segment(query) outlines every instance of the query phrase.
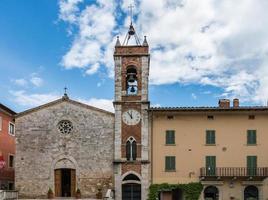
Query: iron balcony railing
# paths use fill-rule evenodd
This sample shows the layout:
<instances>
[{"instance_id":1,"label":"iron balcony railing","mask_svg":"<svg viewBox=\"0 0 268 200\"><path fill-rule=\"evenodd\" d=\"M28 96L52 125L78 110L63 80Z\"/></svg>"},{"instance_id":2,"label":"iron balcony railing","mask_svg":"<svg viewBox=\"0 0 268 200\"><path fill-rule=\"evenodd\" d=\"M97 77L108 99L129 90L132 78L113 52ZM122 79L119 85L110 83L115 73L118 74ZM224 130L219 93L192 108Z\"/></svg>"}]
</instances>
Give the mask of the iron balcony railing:
<instances>
[{"instance_id":1,"label":"iron balcony railing","mask_svg":"<svg viewBox=\"0 0 268 200\"><path fill-rule=\"evenodd\" d=\"M268 177L268 167L249 168L243 167L226 167L208 168L204 167L200 169L200 176L203 177Z\"/></svg>"}]
</instances>

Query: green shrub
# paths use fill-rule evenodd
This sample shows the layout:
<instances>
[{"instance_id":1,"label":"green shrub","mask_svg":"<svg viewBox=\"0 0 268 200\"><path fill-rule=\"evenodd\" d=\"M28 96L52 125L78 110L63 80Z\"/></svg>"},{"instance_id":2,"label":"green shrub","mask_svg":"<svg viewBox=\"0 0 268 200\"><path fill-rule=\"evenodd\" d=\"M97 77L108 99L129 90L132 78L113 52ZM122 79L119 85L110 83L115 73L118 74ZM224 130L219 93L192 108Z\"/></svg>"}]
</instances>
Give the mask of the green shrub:
<instances>
[{"instance_id":1,"label":"green shrub","mask_svg":"<svg viewBox=\"0 0 268 200\"><path fill-rule=\"evenodd\" d=\"M182 191L186 200L198 200L203 188L202 184L198 182L197 183L179 184L170 184L166 183L160 184L151 184L151 185L149 189L149 193L148 200L156 200L158 197L159 192L164 191L171 191L177 189L183 190Z\"/></svg>"}]
</instances>

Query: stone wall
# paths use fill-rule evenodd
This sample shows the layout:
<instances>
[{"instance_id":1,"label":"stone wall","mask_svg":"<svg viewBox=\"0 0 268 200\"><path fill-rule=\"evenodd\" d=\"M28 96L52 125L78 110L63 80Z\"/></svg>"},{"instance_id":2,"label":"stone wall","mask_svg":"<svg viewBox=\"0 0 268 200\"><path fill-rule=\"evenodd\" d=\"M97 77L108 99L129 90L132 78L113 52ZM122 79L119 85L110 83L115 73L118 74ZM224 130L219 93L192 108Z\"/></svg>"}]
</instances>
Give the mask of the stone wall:
<instances>
[{"instance_id":1,"label":"stone wall","mask_svg":"<svg viewBox=\"0 0 268 200\"><path fill-rule=\"evenodd\" d=\"M54 179L54 169L61 167L71 168L75 168L76 172L76 188L80 189L83 197L88 197L95 198L97 191L97 184L102 184L104 188L111 187L113 176L113 158L114 116L112 113L104 112L88 107L75 104L67 100L29 113L18 117L16 120L16 173L15 182L21 198L45 198L49 187L55 192ZM65 135L59 132L58 127L58 123L62 120L68 120L72 122L73 130L69 135Z\"/></svg>"}]
</instances>

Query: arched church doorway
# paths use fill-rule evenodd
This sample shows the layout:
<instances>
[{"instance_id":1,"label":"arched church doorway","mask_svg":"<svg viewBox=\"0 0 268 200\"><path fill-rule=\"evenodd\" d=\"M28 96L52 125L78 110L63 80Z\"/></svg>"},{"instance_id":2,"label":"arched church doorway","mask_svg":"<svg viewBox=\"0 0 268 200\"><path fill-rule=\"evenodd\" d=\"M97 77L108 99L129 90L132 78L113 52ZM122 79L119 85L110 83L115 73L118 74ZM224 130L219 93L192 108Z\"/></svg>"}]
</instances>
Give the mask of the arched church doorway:
<instances>
[{"instance_id":1,"label":"arched church doorway","mask_svg":"<svg viewBox=\"0 0 268 200\"><path fill-rule=\"evenodd\" d=\"M74 197L75 195L76 178L75 169L63 168L59 169L55 169L55 196L58 197Z\"/></svg>"},{"instance_id":2,"label":"arched church doorway","mask_svg":"<svg viewBox=\"0 0 268 200\"><path fill-rule=\"evenodd\" d=\"M209 186L205 188L204 193L204 199L207 200L218 200L219 198L219 192L217 187L213 186Z\"/></svg>"},{"instance_id":3,"label":"arched church doorway","mask_svg":"<svg viewBox=\"0 0 268 200\"><path fill-rule=\"evenodd\" d=\"M255 186L250 185L252 186L247 186L244 191L244 200L259 200L259 192L257 187Z\"/></svg>"},{"instance_id":4,"label":"arched church doorway","mask_svg":"<svg viewBox=\"0 0 268 200\"><path fill-rule=\"evenodd\" d=\"M122 200L141 200L141 187L140 180L137 176L133 174L129 174L123 179L122 190Z\"/></svg>"}]
</instances>

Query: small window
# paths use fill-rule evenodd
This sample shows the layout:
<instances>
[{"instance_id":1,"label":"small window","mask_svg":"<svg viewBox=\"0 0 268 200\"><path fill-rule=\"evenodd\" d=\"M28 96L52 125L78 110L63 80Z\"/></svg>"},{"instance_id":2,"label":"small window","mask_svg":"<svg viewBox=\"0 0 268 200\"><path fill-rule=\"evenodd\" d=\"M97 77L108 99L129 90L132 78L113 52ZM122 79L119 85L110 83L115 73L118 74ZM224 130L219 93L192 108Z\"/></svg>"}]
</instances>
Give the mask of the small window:
<instances>
[{"instance_id":1,"label":"small window","mask_svg":"<svg viewBox=\"0 0 268 200\"><path fill-rule=\"evenodd\" d=\"M10 122L9 125L9 134L14 135L15 135L15 125L14 124Z\"/></svg>"},{"instance_id":2,"label":"small window","mask_svg":"<svg viewBox=\"0 0 268 200\"><path fill-rule=\"evenodd\" d=\"M167 119L172 120L170 119L174 119L174 116L173 115L169 115L168 114Z\"/></svg>"},{"instance_id":3,"label":"small window","mask_svg":"<svg viewBox=\"0 0 268 200\"><path fill-rule=\"evenodd\" d=\"M215 130L207 130L206 133L206 144L209 145L215 145L216 141L215 143Z\"/></svg>"},{"instance_id":4,"label":"small window","mask_svg":"<svg viewBox=\"0 0 268 200\"><path fill-rule=\"evenodd\" d=\"M176 169L176 161L175 156L166 156L165 159L165 171L175 171Z\"/></svg>"},{"instance_id":5,"label":"small window","mask_svg":"<svg viewBox=\"0 0 268 200\"><path fill-rule=\"evenodd\" d=\"M248 130L247 133L247 144L250 145L256 145L256 130Z\"/></svg>"},{"instance_id":6,"label":"small window","mask_svg":"<svg viewBox=\"0 0 268 200\"><path fill-rule=\"evenodd\" d=\"M250 120L254 120L255 119L255 115L249 115L248 118Z\"/></svg>"},{"instance_id":7,"label":"small window","mask_svg":"<svg viewBox=\"0 0 268 200\"><path fill-rule=\"evenodd\" d=\"M175 143L175 131L173 130L167 130L166 133L166 145L174 145Z\"/></svg>"},{"instance_id":8,"label":"small window","mask_svg":"<svg viewBox=\"0 0 268 200\"><path fill-rule=\"evenodd\" d=\"M59 122L58 125L58 129L60 132L61 133L64 135L68 135L71 134L72 130L73 132L73 126L71 121L67 120L63 120Z\"/></svg>"},{"instance_id":9,"label":"small window","mask_svg":"<svg viewBox=\"0 0 268 200\"><path fill-rule=\"evenodd\" d=\"M13 155L9 155L9 166L10 168L14 168L14 156Z\"/></svg>"},{"instance_id":10,"label":"small window","mask_svg":"<svg viewBox=\"0 0 268 200\"><path fill-rule=\"evenodd\" d=\"M214 120L214 116L212 115L208 115L207 118L209 120Z\"/></svg>"}]
</instances>

